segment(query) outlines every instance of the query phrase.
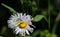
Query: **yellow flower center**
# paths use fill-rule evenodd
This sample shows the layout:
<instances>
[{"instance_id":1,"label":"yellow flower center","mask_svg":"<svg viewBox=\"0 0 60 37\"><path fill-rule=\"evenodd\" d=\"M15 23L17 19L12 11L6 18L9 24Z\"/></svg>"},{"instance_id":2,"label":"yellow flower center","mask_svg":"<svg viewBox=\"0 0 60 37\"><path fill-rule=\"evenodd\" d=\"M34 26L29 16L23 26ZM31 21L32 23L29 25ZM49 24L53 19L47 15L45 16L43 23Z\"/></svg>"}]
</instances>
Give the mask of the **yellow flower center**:
<instances>
[{"instance_id":1,"label":"yellow flower center","mask_svg":"<svg viewBox=\"0 0 60 37\"><path fill-rule=\"evenodd\" d=\"M19 25L20 28L26 28L27 27L27 23L25 22L21 22Z\"/></svg>"}]
</instances>

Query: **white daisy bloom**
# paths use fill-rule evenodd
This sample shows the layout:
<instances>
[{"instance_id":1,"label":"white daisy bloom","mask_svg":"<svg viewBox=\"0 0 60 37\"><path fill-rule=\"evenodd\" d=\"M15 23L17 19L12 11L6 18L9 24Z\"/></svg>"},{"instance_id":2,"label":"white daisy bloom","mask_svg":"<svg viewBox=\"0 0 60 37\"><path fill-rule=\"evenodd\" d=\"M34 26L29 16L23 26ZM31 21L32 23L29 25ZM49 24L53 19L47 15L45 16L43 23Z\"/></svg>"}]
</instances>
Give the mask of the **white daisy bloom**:
<instances>
[{"instance_id":1,"label":"white daisy bloom","mask_svg":"<svg viewBox=\"0 0 60 37\"><path fill-rule=\"evenodd\" d=\"M13 28L11 29L16 29L13 31L17 34L21 34L19 35L25 36L25 33L29 35L30 35L29 32L30 30L31 34L33 32L33 28L31 27L30 26L30 25L34 27L36 26L32 25L32 22L30 22L34 19L33 18L32 19L30 15L26 15L26 13L22 14L23 13L17 13L17 15L11 15L11 16L8 21L8 27Z\"/></svg>"}]
</instances>

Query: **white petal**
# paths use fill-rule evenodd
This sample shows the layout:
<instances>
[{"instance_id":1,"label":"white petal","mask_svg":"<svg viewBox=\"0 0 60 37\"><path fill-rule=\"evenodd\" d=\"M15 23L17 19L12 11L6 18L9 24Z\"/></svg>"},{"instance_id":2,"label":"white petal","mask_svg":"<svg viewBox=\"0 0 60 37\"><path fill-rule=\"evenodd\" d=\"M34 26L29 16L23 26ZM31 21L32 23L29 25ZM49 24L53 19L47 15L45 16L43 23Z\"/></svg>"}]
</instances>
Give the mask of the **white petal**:
<instances>
[{"instance_id":1,"label":"white petal","mask_svg":"<svg viewBox=\"0 0 60 37\"><path fill-rule=\"evenodd\" d=\"M6 21L9 23L14 22L11 20Z\"/></svg>"},{"instance_id":2,"label":"white petal","mask_svg":"<svg viewBox=\"0 0 60 37\"><path fill-rule=\"evenodd\" d=\"M18 17L21 18L20 13L17 13Z\"/></svg>"},{"instance_id":3,"label":"white petal","mask_svg":"<svg viewBox=\"0 0 60 37\"><path fill-rule=\"evenodd\" d=\"M31 19L30 15L27 15L26 18L27 20L31 20Z\"/></svg>"},{"instance_id":4,"label":"white petal","mask_svg":"<svg viewBox=\"0 0 60 37\"><path fill-rule=\"evenodd\" d=\"M16 26L15 31L19 30L18 26L17 28Z\"/></svg>"},{"instance_id":5,"label":"white petal","mask_svg":"<svg viewBox=\"0 0 60 37\"><path fill-rule=\"evenodd\" d=\"M30 19L33 20L33 19L34 18Z\"/></svg>"},{"instance_id":6,"label":"white petal","mask_svg":"<svg viewBox=\"0 0 60 37\"><path fill-rule=\"evenodd\" d=\"M30 24L32 26L35 28L36 28L34 25Z\"/></svg>"},{"instance_id":7,"label":"white petal","mask_svg":"<svg viewBox=\"0 0 60 37\"><path fill-rule=\"evenodd\" d=\"M22 36L25 36L25 31L22 31Z\"/></svg>"},{"instance_id":8,"label":"white petal","mask_svg":"<svg viewBox=\"0 0 60 37\"><path fill-rule=\"evenodd\" d=\"M25 18L26 14L25 12L23 16L24 16Z\"/></svg>"},{"instance_id":9,"label":"white petal","mask_svg":"<svg viewBox=\"0 0 60 37\"><path fill-rule=\"evenodd\" d=\"M32 22L30 21L26 22L30 25L32 25Z\"/></svg>"},{"instance_id":10,"label":"white petal","mask_svg":"<svg viewBox=\"0 0 60 37\"><path fill-rule=\"evenodd\" d=\"M18 27L16 27L14 33L15 31L17 35L20 31L21 33L21 29Z\"/></svg>"},{"instance_id":11,"label":"white petal","mask_svg":"<svg viewBox=\"0 0 60 37\"><path fill-rule=\"evenodd\" d=\"M32 29L29 25L27 28L28 32L29 30L32 34L33 31L33 27Z\"/></svg>"},{"instance_id":12,"label":"white petal","mask_svg":"<svg viewBox=\"0 0 60 37\"><path fill-rule=\"evenodd\" d=\"M30 35L27 29L26 32L29 36Z\"/></svg>"},{"instance_id":13,"label":"white petal","mask_svg":"<svg viewBox=\"0 0 60 37\"><path fill-rule=\"evenodd\" d=\"M23 15L21 14L23 13L20 13L20 17L21 19Z\"/></svg>"},{"instance_id":14,"label":"white petal","mask_svg":"<svg viewBox=\"0 0 60 37\"><path fill-rule=\"evenodd\" d=\"M20 30L18 30L17 29L16 34L18 34Z\"/></svg>"},{"instance_id":15,"label":"white petal","mask_svg":"<svg viewBox=\"0 0 60 37\"><path fill-rule=\"evenodd\" d=\"M31 24L33 23L30 21L26 22L29 24L27 25L30 25L34 27L35 29L35 26Z\"/></svg>"},{"instance_id":16,"label":"white petal","mask_svg":"<svg viewBox=\"0 0 60 37\"><path fill-rule=\"evenodd\" d=\"M21 29L19 33L20 35L25 36L25 29Z\"/></svg>"},{"instance_id":17,"label":"white petal","mask_svg":"<svg viewBox=\"0 0 60 37\"><path fill-rule=\"evenodd\" d=\"M8 27L12 28L16 27L12 24L9 24Z\"/></svg>"},{"instance_id":18,"label":"white petal","mask_svg":"<svg viewBox=\"0 0 60 37\"><path fill-rule=\"evenodd\" d=\"M13 21L12 20L8 20L8 27L13 28L14 28Z\"/></svg>"}]
</instances>

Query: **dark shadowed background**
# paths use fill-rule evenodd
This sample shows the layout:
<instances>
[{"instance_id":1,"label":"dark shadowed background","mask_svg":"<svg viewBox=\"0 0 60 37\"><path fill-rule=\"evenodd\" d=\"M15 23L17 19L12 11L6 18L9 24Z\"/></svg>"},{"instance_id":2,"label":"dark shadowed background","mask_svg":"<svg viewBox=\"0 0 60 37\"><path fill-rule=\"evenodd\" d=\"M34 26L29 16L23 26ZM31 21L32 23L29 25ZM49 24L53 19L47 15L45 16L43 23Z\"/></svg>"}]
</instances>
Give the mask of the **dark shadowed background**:
<instances>
[{"instance_id":1,"label":"dark shadowed background","mask_svg":"<svg viewBox=\"0 0 60 37\"><path fill-rule=\"evenodd\" d=\"M26 4L26 6L24 5L23 4L24 8L25 11L23 12L23 9L21 8L23 8L20 2L20 0L0 0L0 32L2 29L2 27L6 26L7 28L7 32L6 30L7 34L6 35L2 34L0 35L3 35L5 37L14 37L15 34L13 34L12 30L9 28L8 27L7 21L12 13L6 8L1 5L1 3L3 3L11 7L17 11L17 12L21 12L26 13L32 15L33 17L38 14L42 14L46 16L48 18L49 17L47 12L46 14L45 12L45 14L41 11L46 10L48 13L49 11L48 12L49 8L48 10L49 6L48 0L40 0L38 6L40 9L38 12L37 10L34 16L30 13L33 13L31 12L31 8L29 6L28 8ZM51 24L50 29L49 28L50 32L51 32L53 25L55 22L54 22L56 17L57 17L58 14L60 10L60 1L58 0L51 0L50 3L54 8L51 12L50 10L50 13L51 17L50 15L51 21L50 19ZM34 22L32 23L36 26L35 30L41 30L48 29L48 23L44 20L46 19L42 19L42 20L38 22ZM57 31L56 29L56 33L59 37L60 33L60 24L59 26L60 23L58 21ZM37 2L38 4L37 0L35 0ZM27 12L28 9L28 13ZM31 1L32 1L33 0L31 0ZM51 6L51 8L52 8L52 7Z\"/></svg>"}]
</instances>

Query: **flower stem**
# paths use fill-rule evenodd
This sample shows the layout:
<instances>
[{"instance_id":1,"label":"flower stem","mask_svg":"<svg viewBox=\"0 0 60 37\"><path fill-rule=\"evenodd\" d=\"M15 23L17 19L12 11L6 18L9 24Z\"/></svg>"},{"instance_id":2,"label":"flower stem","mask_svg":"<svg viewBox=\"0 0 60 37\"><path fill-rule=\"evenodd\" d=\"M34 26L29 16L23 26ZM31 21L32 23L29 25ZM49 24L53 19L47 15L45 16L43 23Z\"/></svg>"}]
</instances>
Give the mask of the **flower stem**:
<instances>
[{"instance_id":1,"label":"flower stem","mask_svg":"<svg viewBox=\"0 0 60 37\"><path fill-rule=\"evenodd\" d=\"M57 27L57 24L55 24L52 30L52 32L54 35Z\"/></svg>"},{"instance_id":2,"label":"flower stem","mask_svg":"<svg viewBox=\"0 0 60 37\"><path fill-rule=\"evenodd\" d=\"M48 23L49 25L48 26L50 30L50 10L51 12L50 7L50 0L48 0Z\"/></svg>"},{"instance_id":3,"label":"flower stem","mask_svg":"<svg viewBox=\"0 0 60 37\"><path fill-rule=\"evenodd\" d=\"M17 11L12 8L11 7L6 5L7 4L1 3L1 5L5 7L11 11L13 15L17 14Z\"/></svg>"},{"instance_id":4,"label":"flower stem","mask_svg":"<svg viewBox=\"0 0 60 37\"><path fill-rule=\"evenodd\" d=\"M57 24L60 19L60 13L59 13L56 19L55 24L52 30L52 33L55 34L57 26Z\"/></svg>"}]
</instances>

